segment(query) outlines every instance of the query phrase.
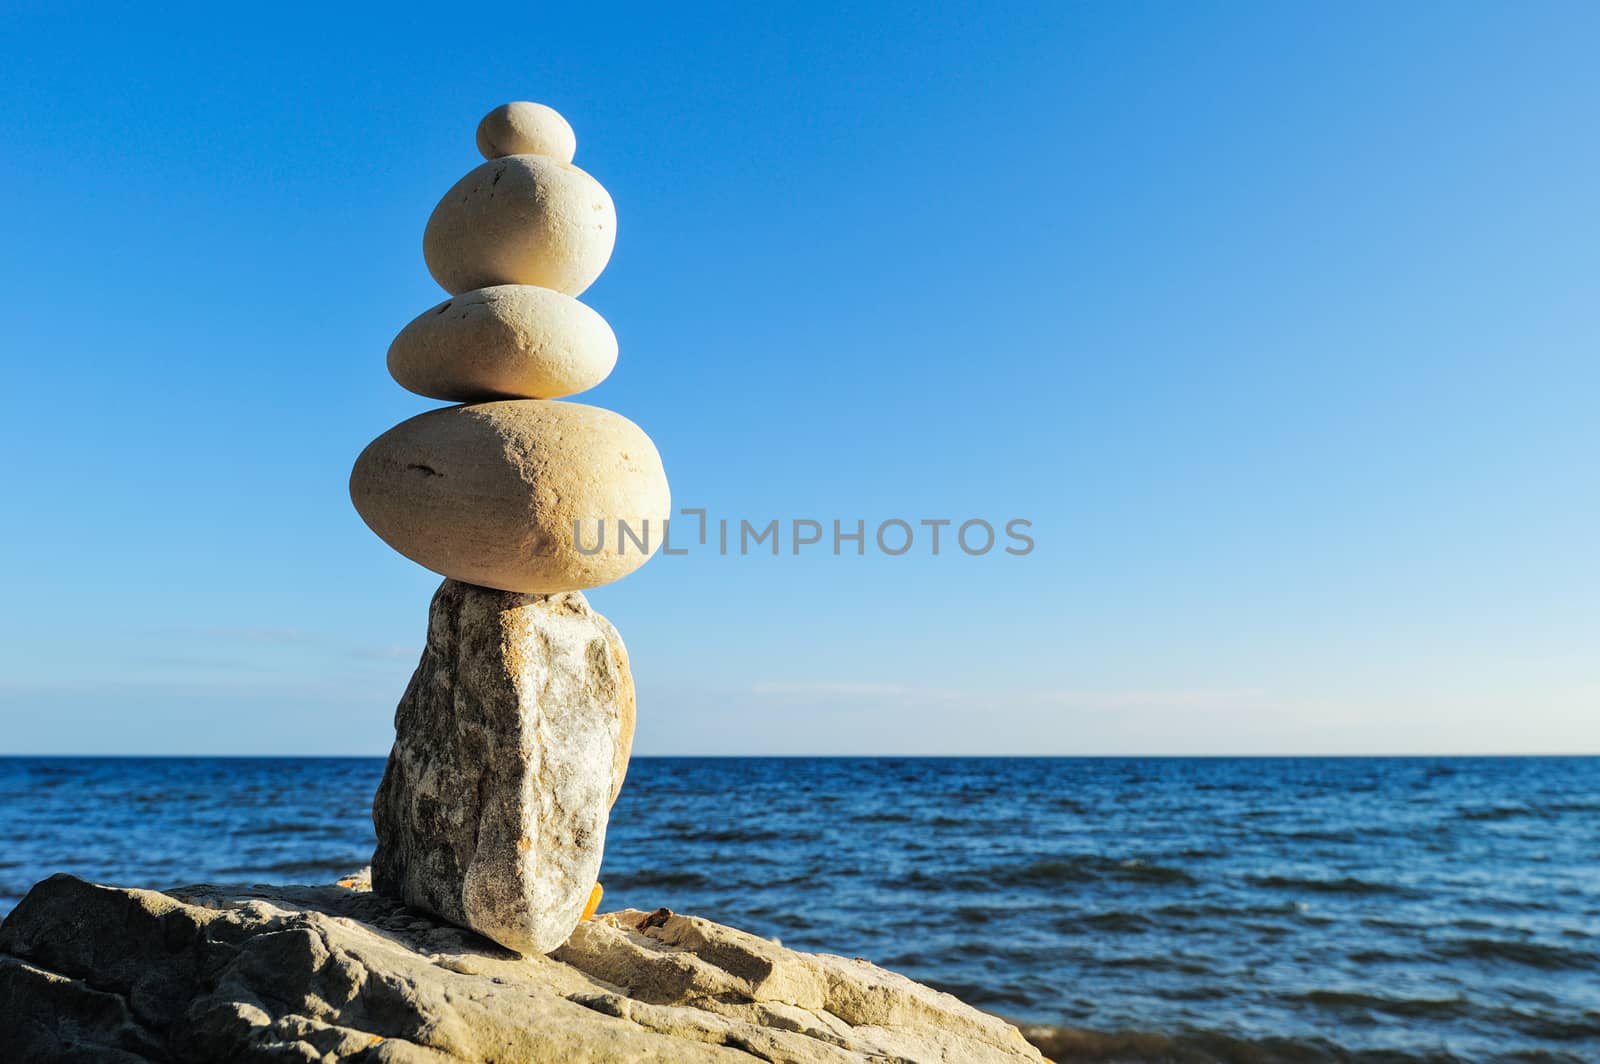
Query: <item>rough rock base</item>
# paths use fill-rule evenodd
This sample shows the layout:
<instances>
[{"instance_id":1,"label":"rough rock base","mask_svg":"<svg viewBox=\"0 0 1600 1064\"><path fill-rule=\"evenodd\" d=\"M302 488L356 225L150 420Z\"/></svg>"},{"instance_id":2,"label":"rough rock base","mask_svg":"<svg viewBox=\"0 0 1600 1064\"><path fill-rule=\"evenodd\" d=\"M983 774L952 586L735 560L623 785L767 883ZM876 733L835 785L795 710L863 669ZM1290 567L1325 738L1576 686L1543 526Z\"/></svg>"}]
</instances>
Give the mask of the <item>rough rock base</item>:
<instances>
[{"instance_id":1,"label":"rough rock base","mask_svg":"<svg viewBox=\"0 0 1600 1064\"><path fill-rule=\"evenodd\" d=\"M0 1061L149 1062L355 1062L409 1064L494 1061L498 1064L622 1064L647 1061L751 1063L942 1062L964 1064L1043 1061L1012 1025L865 961L793 952L767 940L694 917L624 911L583 923L556 955L523 957L366 890L337 887L185 888L164 893L97 886L61 874L37 884L0 928Z\"/></svg>"},{"instance_id":2,"label":"rough rock base","mask_svg":"<svg viewBox=\"0 0 1600 1064\"><path fill-rule=\"evenodd\" d=\"M634 689L625 651L615 629L576 592L542 596L495 591L446 579L431 601L426 650L396 712L396 739L373 807L378 844L373 861L374 888L524 953L545 953L565 943L591 894L600 867L608 813L626 771L635 719Z\"/></svg>"}]
</instances>

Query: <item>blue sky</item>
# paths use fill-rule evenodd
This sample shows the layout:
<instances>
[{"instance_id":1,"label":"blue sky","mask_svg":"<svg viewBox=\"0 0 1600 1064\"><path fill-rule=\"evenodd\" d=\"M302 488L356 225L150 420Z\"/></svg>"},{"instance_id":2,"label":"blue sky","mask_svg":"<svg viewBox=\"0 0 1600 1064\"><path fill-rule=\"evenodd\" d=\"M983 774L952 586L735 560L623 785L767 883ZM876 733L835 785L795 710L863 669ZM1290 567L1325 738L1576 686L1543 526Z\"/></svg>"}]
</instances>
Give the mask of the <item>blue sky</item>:
<instances>
[{"instance_id":1,"label":"blue sky","mask_svg":"<svg viewBox=\"0 0 1600 1064\"><path fill-rule=\"evenodd\" d=\"M0 753L384 753L437 579L378 542L349 506L347 471L370 438L430 405L389 380L383 358L394 332L441 297L420 258L421 229L438 196L477 161L472 133L483 112L511 98L555 105L578 131L578 158L616 199L620 239L609 269L583 297L614 325L622 351L612 378L580 399L627 414L657 440L679 503L735 520L1030 519L1033 553L664 557L590 596L627 640L640 689L638 753L940 753L1495 752L1600 750L1599 364L1600 10L1588 4L1045 4L985 9L923 4L445 9L389 5L363 12L7 5L0 82L0 291L4 300L7 606L0 618Z\"/></svg>"}]
</instances>

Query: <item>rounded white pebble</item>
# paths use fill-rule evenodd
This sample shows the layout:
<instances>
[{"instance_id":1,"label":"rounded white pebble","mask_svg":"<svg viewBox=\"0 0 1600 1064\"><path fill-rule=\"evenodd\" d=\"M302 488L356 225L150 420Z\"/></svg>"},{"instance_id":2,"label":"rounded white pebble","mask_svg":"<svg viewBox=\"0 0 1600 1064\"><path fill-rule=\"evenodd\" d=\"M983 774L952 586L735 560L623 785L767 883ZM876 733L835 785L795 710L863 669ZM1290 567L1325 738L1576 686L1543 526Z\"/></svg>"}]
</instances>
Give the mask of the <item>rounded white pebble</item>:
<instances>
[{"instance_id":1,"label":"rounded white pebble","mask_svg":"<svg viewBox=\"0 0 1600 1064\"><path fill-rule=\"evenodd\" d=\"M491 160L509 155L532 154L552 157L563 163L571 163L577 150L574 130L557 111L545 105L523 101L517 101L498 106L481 120L476 133L477 148L485 158Z\"/></svg>"},{"instance_id":2,"label":"rounded white pebble","mask_svg":"<svg viewBox=\"0 0 1600 1064\"><path fill-rule=\"evenodd\" d=\"M619 352L616 337L602 316L578 300L549 289L523 285L502 285L465 292L419 315L396 337L387 354L390 373L401 386L424 396L461 403L510 398L548 399L579 393L597 385L611 372Z\"/></svg>"},{"instance_id":3,"label":"rounded white pebble","mask_svg":"<svg viewBox=\"0 0 1600 1064\"><path fill-rule=\"evenodd\" d=\"M424 230L423 251L428 268L440 285L453 294L495 285L536 285L576 297L597 278L610 258L616 234L616 211L607 190L581 169L546 156L522 154L486 161L463 177L438 203Z\"/></svg>"}]
</instances>

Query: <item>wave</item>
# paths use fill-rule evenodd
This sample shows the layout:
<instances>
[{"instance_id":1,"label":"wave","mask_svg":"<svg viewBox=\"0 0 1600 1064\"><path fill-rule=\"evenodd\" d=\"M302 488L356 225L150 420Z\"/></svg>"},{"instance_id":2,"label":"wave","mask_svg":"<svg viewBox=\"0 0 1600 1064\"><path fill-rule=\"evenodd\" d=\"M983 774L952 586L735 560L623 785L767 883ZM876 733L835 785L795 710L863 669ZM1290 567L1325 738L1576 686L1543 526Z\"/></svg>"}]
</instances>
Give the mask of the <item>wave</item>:
<instances>
[{"instance_id":1,"label":"wave","mask_svg":"<svg viewBox=\"0 0 1600 1064\"><path fill-rule=\"evenodd\" d=\"M1535 810L1519 805L1497 805L1487 807L1462 809L1455 812L1455 819L1472 822L1491 822L1528 817L1538 817L1543 815Z\"/></svg>"},{"instance_id":2,"label":"wave","mask_svg":"<svg viewBox=\"0 0 1600 1064\"><path fill-rule=\"evenodd\" d=\"M1299 915L1306 910L1302 903L1287 901L1276 904L1258 904L1234 906L1211 903L1177 903L1162 906L1152 911L1159 915L1190 919L1209 917L1220 917L1228 919L1256 916L1282 916Z\"/></svg>"},{"instance_id":3,"label":"wave","mask_svg":"<svg viewBox=\"0 0 1600 1064\"><path fill-rule=\"evenodd\" d=\"M1313 990L1302 993L1283 995L1282 1000L1338 1010L1361 1010L1414 1019L1456 1019L1471 1015L1476 1011L1473 1005L1461 997L1439 998L1411 998L1391 997L1359 991L1337 990Z\"/></svg>"},{"instance_id":4,"label":"wave","mask_svg":"<svg viewBox=\"0 0 1600 1064\"><path fill-rule=\"evenodd\" d=\"M315 823L299 821L292 822L272 822L264 824L246 826L236 829L231 833L236 837L316 834L327 835L340 835L349 833L349 826L345 824Z\"/></svg>"},{"instance_id":5,"label":"wave","mask_svg":"<svg viewBox=\"0 0 1600 1064\"><path fill-rule=\"evenodd\" d=\"M1364 836L1350 830L1297 829L1292 830L1267 832L1271 837L1290 840L1341 843L1357 843L1371 837L1374 833L1370 831Z\"/></svg>"},{"instance_id":6,"label":"wave","mask_svg":"<svg viewBox=\"0 0 1600 1064\"><path fill-rule=\"evenodd\" d=\"M1441 958L1503 961L1544 970L1591 970L1600 965L1600 953L1549 944L1478 937L1465 937L1434 948L1434 954Z\"/></svg>"},{"instance_id":7,"label":"wave","mask_svg":"<svg viewBox=\"0 0 1600 1064\"><path fill-rule=\"evenodd\" d=\"M706 889L715 885L709 877L693 871L669 870L641 870L636 872L603 874L603 881L613 891L676 890Z\"/></svg>"},{"instance_id":8,"label":"wave","mask_svg":"<svg viewBox=\"0 0 1600 1064\"><path fill-rule=\"evenodd\" d=\"M1520 913L1537 912L1560 912L1561 906L1523 896L1516 897L1490 896L1472 899L1472 905L1478 908L1486 908L1502 912ZM1466 927L1468 920L1459 920L1457 926Z\"/></svg>"},{"instance_id":9,"label":"wave","mask_svg":"<svg viewBox=\"0 0 1600 1064\"><path fill-rule=\"evenodd\" d=\"M1105 1031L1037 1024L1019 1024L1022 1035L1046 1057L1057 1064L1332 1064L1336 1062L1407 1064L1452 1064L1457 1058L1433 1052L1420 1056L1394 1051L1371 1055L1353 1053L1330 1042L1269 1037L1252 1041L1208 1031L1187 1031L1170 1034L1145 1031Z\"/></svg>"},{"instance_id":10,"label":"wave","mask_svg":"<svg viewBox=\"0 0 1600 1064\"><path fill-rule=\"evenodd\" d=\"M1303 994L1285 996L1281 999L1293 1003L1302 1003L1344 1012L1377 1013L1415 1021L1466 1021L1501 1029L1512 1028L1535 1037L1558 1042L1584 1040L1600 1036L1600 1011L1561 1011L1559 1003L1552 1000L1548 1003L1557 1007L1550 1012L1532 1013L1512 1008L1473 1003L1462 997L1438 998L1397 998L1357 991L1314 990ZM1577 1059L1539 1052L1511 1058L1554 1061Z\"/></svg>"},{"instance_id":11,"label":"wave","mask_svg":"<svg viewBox=\"0 0 1600 1064\"><path fill-rule=\"evenodd\" d=\"M1416 959L1414 955L1401 954L1379 949L1367 949L1355 951L1349 954L1349 960L1358 964L1404 964L1415 963Z\"/></svg>"},{"instance_id":12,"label":"wave","mask_svg":"<svg viewBox=\"0 0 1600 1064\"><path fill-rule=\"evenodd\" d=\"M1080 1029L1039 1025L1025 1025L1020 1028L1025 1038L1050 1060L1062 1064L1081 1062L1155 1062L1179 1064L1210 1064L1219 1058L1185 1048L1173 1037L1152 1033L1130 1032L1106 1033Z\"/></svg>"},{"instance_id":13,"label":"wave","mask_svg":"<svg viewBox=\"0 0 1600 1064\"><path fill-rule=\"evenodd\" d=\"M353 856L341 858L312 859L260 864L246 864L215 869L218 876L251 876L256 875L277 876L346 875L363 867L368 863L368 856Z\"/></svg>"},{"instance_id":14,"label":"wave","mask_svg":"<svg viewBox=\"0 0 1600 1064\"><path fill-rule=\"evenodd\" d=\"M1193 976L1207 976L1215 974L1218 962L1214 957L1202 955L1147 953L1104 958L1098 962L1107 969L1127 969L1152 972L1171 973Z\"/></svg>"},{"instance_id":15,"label":"wave","mask_svg":"<svg viewBox=\"0 0 1600 1064\"><path fill-rule=\"evenodd\" d=\"M777 841L799 837L808 841L812 833L784 833L764 828L750 827L731 827L711 831L701 830L695 832L696 841L717 844L741 844Z\"/></svg>"},{"instance_id":16,"label":"wave","mask_svg":"<svg viewBox=\"0 0 1600 1064\"><path fill-rule=\"evenodd\" d=\"M1069 934L1113 933L1140 934L1153 930L1156 925L1152 920L1142 914L1120 910L1111 910L1074 917L1064 917L1055 921L1052 926L1057 931Z\"/></svg>"},{"instance_id":17,"label":"wave","mask_svg":"<svg viewBox=\"0 0 1600 1064\"><path fill-rule=\"evenodd\" d=\"M997 889L1024 887L1038 889L1047 889L1077 885L1113 882L1160 886L1197 883L1194 877L1182 869L1150 863L1139 859L1119 859L1095 855L1074 855L1038 860L1024 864L965 870L951 874L915 869L886 883L891 888L936 892L991 892Z\"/></svg>"},{"instance_id":18,"label":"wave","mask_svg":"<svg viewBox=\"0 0 1600 1064\"><path fill-rule=\"evenodd\" d=\"M1076 855L1069 857L1043 859L1018 868L997 870L1003 881L1028 886L1049 886L1079 883L1111 881L1161 885L1172 884L1195 884L1197 879L1183 869L1148 862L1141 859L1119 859L1094 855Z\"/></svg>"},{"instance_id":19,"label":"wave","mask_svg":"<svg viewBox=\"0 0 1600 1064\"><path fill-rule=\"evenodd\" d=\"M1600 803L1579 801L1553 803L1545 807L1549 812L1558 813L1585 813L1600 812Z\"/></svg>"},{"instance_id":20,"label":"wave","mask_svg":"<svg viewBox=\"0 0 1600 1064\"><path fill-rule=\"evenodd\" d=\"M1514 1022L1514 1026L1523 1033L1537 1038L1563 1042L1600 1040L1600 1010L1589 1010L1581 1014L1558 1014L1554 1016L1520 1016ZM1541 1058L1521 1058L1530 1059L1557 1060L1552 1055Z\"/></svg>"},{"instance_id":21,"label":"wave","mask_svg":"<svg viewBox=\"0 0 1600 1064\"><path fill-rule=\"evenodd\" d=\"M1201 1029L1184 1029L1169 1033L1134 1030L1107 1031L1023 1022L1016 1023L1024 1038L1055 1064L1475 1064L1483 1057L1458 1055L1440 1046L1414 1052L1397 1048L1357 1049L1325 1039L1272 1036L1249 1039ZM1376 1012L1404 1020L1449 1019L1458 1021L1476 1011L1460 999L1404 999L1337 991L1316 991L1301 996L1300 1002L1347 1012ZM1563 1020L1519 1015L1493 1017L1529 1035L1564 1043L1583 1042L1600 1035L1600 1012L1591 1011ZM1590 1057L1540 1049L1527 1048L1494 1057L1498 1059L1557 1064L1572 1064Z\"/></svg>"},{"instance_id":22,"label":"wave","mask_svg":"<svg viewBox=\"0 0 1600 1064\"><path fill-rule=\"evenodd\" d=\"M1336 879L1323 879L1304 877L1270 874L1266 875L1250 875L1245 878L1254 885L1265 889L1302 891L1314 893L1354 895L1407 895L1414 892L1397 885L1360 879L1355 877L1347 876Z\"/></svg>"}]
</instances>

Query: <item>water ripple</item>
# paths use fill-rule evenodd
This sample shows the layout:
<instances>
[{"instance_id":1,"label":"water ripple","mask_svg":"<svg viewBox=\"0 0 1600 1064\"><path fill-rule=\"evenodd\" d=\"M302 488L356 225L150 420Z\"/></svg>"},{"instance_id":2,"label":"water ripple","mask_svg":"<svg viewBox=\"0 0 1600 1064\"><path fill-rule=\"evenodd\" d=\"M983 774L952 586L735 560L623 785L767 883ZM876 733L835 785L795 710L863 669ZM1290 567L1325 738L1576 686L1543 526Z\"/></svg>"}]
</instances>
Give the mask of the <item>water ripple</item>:
<instances>
[{"instance_id":1,"label":"water ripple","mask_svg":"<svg viewBox=\"0 0 1600 1064\"><path fill-rule=\"evenodd\" d=\"M613 813L602 875L609 905L694 911L805 948L873 958L1029 1024L1059 1060L1435 1062L1600 1060L1600 995L1592 975L1600 969L1599 760L1574 759L636 759ZM0 759L0 813L8 832L0 863L0 912L49 872L65 869L102 882L155 885L212 880L328 880L365 862L373 845L369 803L382 771L381 759Z\"/></svg>"}]
</instances>

